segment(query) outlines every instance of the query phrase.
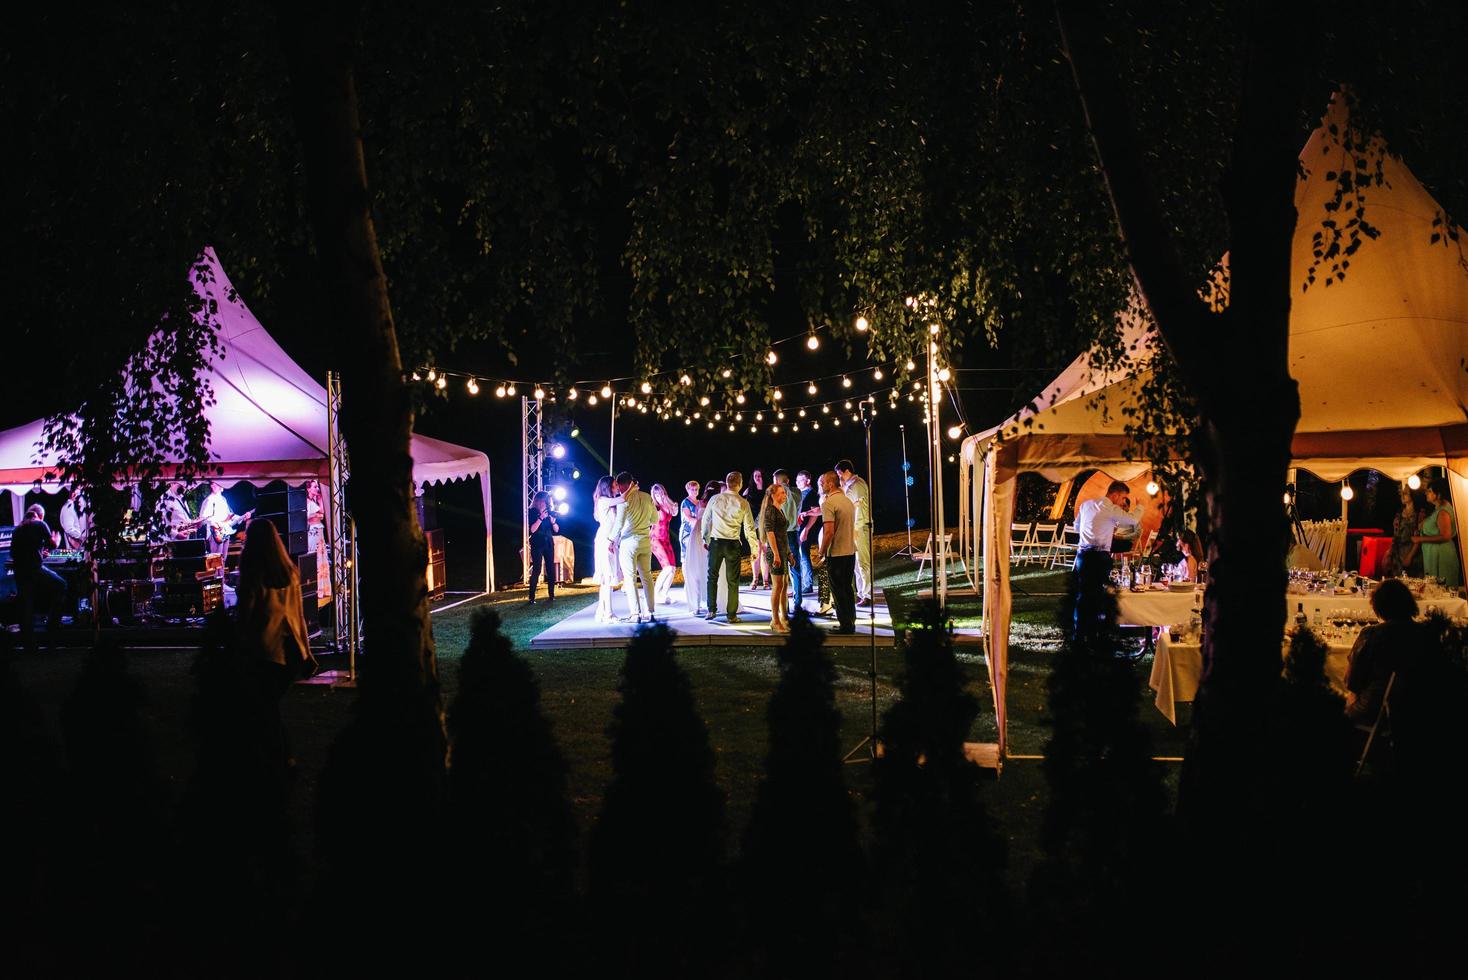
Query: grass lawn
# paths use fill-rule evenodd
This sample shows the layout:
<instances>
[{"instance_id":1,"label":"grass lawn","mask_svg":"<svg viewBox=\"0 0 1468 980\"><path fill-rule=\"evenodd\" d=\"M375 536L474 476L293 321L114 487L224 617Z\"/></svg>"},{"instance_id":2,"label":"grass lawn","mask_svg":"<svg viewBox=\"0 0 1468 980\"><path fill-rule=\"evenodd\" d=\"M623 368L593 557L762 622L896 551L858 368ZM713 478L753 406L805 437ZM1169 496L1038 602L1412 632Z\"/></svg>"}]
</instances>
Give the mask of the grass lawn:
<instances>
[{"instance_id":1,"label":"grass lawn","mask_svg":"<svg viewBox=\"0 0 1468 980\"><path fill-rule=\"evenodd\" d=\"M594 821L609 774L609 749L605 734L616 700L621 651L604 649L530 650L528 640L557 620L595 601L594 589L575 587L562 589L554 607L525 605L523 589L474 600L433 616L446 705L453 700L473 610L487 605L500 613L503 628L540 679L544 707L571 766L573 803L584 835ZM679 649L679 661L690 677L717 756L719 778L727 793L731 846L738 846L766 752L766 704L779 675L773 648L741 647ZM1054 613L1067 576L1062 572L1019 571L1015 583L1030 594L1015 594L1009 696L1011 754L1039 757L1048 736L1044 714L1051 655L1059 639ZM140 650L131 655L132 668L146 685L160 769L177 795L194 765L189 718L192 652ZM315 783L332 740L348 718L354 695L350 691L299 685L288 694L284 710L298 762L297 825L308 845ZM988 788L989 808L1011 845L1011 874L1022 878L1032 863L1047 788L1037 759L1015 758ZM17 657L14 662L25 686L40 701L59 739L59 713L84 659L80 650ZM870 732L869 653L863 648L835 648L832 652L838 673L837 701L842 712L844 741L852 747ZM1185 731L1173 728L1153 707L1145 684L1151 661L1143 658L1135 666L1142 716L1152 731L1157 755L1181 756ZM983 659L977 649L959 654L981 708L971 740L995 740L991 692ZM913 598L918 590L914 563L906 558L878 560L878 581L890 596ZM877 696L879 713L892 701L900 658L892 647L877 647ZM869 766L853 765L846 768L851 793L863 800L870 790ZM957 596L950 605L955 619L966 624L978 620L978 598ZM895 535L878 538L878 555L891 554L902 541ZM1175 783L1177 765L1162 763Z\"/></svg>"}]
</instances>

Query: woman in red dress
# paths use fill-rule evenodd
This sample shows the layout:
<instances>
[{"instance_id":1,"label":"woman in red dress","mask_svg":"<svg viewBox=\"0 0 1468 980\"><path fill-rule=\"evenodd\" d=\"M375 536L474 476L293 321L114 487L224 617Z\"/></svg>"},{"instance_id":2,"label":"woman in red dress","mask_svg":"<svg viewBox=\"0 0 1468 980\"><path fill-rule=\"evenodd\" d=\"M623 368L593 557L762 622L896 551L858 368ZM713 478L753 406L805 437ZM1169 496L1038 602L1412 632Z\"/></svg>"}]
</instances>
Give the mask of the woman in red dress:
<instances>
[{"instance_id":1,"label":"woman in red dress","mask_svg":"<svg viewBox=\"0 0 1468 980\"><path fill-rule=\"evenodd\" d=\"M675 575L676 562L670 537L670 522L678 513L678 509L661 484L654 484L651 489L651 496L658 510L657 520L651 529L650 544L653 555L658 561L660 569L654 585L654 600L658 603L667 603Z\"/></svg>"}]
</instances>

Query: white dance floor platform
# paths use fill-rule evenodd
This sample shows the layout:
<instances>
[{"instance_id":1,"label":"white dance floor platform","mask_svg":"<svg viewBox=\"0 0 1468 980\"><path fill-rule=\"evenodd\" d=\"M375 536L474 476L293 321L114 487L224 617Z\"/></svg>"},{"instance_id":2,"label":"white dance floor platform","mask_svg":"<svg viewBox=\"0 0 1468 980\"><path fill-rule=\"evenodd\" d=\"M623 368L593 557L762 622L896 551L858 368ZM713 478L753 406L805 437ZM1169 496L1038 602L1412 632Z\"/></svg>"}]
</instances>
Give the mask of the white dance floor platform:
<instances>
[{"instance_id":1,"label":"white dance floor platform","mask_svg":"<svg viewBox=\"0 0 1468 980\"><path fill-rule=\"evenodd\" d=\"M787 636L770 631L770 593L742 587L739 594L739 623L729 624L722 613L712 622L691 613L680 586L670 592L672 601L656 608L656 616L676 633L676 646L782 646ZM562 620L533 638L530 644L532 649L623 648L638 629L635 623L598 624L595 619L596 606L592 604ZM855 635L832 634L837 625L834 618L816 618L812 621L827 633L826 644L830 646L863 647L871 645L871 610L858 607ZM875 610L875 634L878 645L890 647L896 641L889 612L879 595ZM619 589L613 596L613 612L622 616L627 610L626 598ZM955 641L965 645L979 643L978 631L961 631ZM815 609L815 599L807 599L807 609Z\"/></svg>"}]
</instances>

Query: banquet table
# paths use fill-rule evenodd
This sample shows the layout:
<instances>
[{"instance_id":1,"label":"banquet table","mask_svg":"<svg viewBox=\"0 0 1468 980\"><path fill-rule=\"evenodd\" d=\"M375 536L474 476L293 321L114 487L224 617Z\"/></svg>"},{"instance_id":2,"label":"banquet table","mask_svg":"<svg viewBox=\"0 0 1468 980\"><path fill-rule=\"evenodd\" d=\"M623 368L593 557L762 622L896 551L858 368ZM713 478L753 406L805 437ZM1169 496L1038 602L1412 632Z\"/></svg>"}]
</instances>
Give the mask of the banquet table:
<instances>
[{"instance_id":1,"label":"banquet table","mask_svg":"<svg viewBox=\"0 0 1468 980\"><path fill-rule=\"evenodd\" d=\"M1197 639L1174 639L1169 629L1163 628L1158 637L1149 685L1156 693L1155 706L1172 724L1176 725L1176 704L1193 702L1199 686L1202 666L1201 647ZM1333 686L1344 691L1345 674L1355 637L1351 633L1327 634L1328 651L1325 671ZM1288 642L1282 646L1282 654L1288 651Z\"/></svg>"},{"instance_id":2,"label":"banquet table","mask_svg":"<svg viewBox=\"0 0 1468 980\"><path fill-rule=\"evenodd\" d=\"M1195 603L1201 607L1201 594L1197 592L1146 591L1142 592L1122 591L1117 594L1118 623L1127 626L1166 627L1188 622ZM1303 593L1284 595L1287 621L1292 621L1302 606L1307 619L1313 624L1317 610L1323 619L1342 609L1352 618L1367 622L1375 621L1376 617L1371 608L1369 596L1356 593L1337 595L1326 593ZM1435 608L1453 619L1468 616L1468 600L1456 595L1445 594L1417 600L1424 616Z\"/></svg>"}]
</instances>

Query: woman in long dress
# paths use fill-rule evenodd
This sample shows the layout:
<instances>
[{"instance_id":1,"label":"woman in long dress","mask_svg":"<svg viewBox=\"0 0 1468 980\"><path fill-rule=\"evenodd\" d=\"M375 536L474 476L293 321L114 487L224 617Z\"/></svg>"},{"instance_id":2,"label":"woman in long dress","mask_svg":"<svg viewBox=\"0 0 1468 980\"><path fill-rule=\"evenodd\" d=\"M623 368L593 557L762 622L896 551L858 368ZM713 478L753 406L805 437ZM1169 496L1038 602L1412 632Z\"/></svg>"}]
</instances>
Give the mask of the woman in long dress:
<instances>
[{"instance_id":1,"label":"woman in long dress","mask_svg":"<svg viewBox=\"0 0 1468 980\"><path fill-rule=\"evenodd\" d=\"M789 526L783 510L787 488L777 483L767 488L761 509L760 525L762 538L760 551L765 555L765 566L770 576L771 586L771 630L777 633L788 633L788 590L791 556L789 549Z\"/></svg>"},{"instance_id":2,"label":"woman in long dress","mask_svg":"<svg viewBox=\"0 0 1468 980\"><path fill-rule=\"evenodd\" d=\"M1393 521L1393 543L1387 554L1385 574L1392 577L1401 574L1412 575L1421 573L1420 561L1415 561L1419 546L1413 542L1414 536L1418 534L1421 523L1428 513L1428 509L1421 504L1417 496L1404 481L1400 486L1401 509Z\"/></svg>"},{"instance_id":3,"label":"woman in long dress","mask_svg":"<svg viewBox=\"0 0 1468 980\"><path fill-rule=\"evenodd\" d=\"M595 557L594 576L600 589L596 615L597 623L608 623L617 621L612 612L612 592L620 582L620 568L611 535L611 531L617 521L623 497L614 493L612 476L604 476L598 481L594 494L594 517L598 525L593 548Z\"/></svg>"},{"instance_id":4,"label":"woman in long dress","mask_svg":"<svg viewBox=\"0 0 1468 980\"><path fill-rule=\"evenodd\" d=\"M657 603L666 603L676 572L676 563L673 552L670 527L671 521L678 513L678 506L671 500L663 484L652 484L651 495L658 512L656 521L651 529L650 544L653 555L658 561L660 569L654 583L654 598Z\"/></svg>"},{"instance_id":5,"label":"woman in long dress","mask_svg":"<svg viewBox=\"0 0 1468 980\"><path fill-rule=\"evenodd\" d=\"M1439 580L1447 588L1456 589L1462 585L1461 567L1457 550L1455 513L1449 500L1447 488L1443 481L1433 481L1426 490L1429 506L1434 508L1421 524L1421 534L1412 537L1412 541L1421 547L1424 575Z\"/></svg>"},{"instance_id":6,"label":"woman in long dress","mask_svg":"<svg viewBox=\"0 0 1468 980\"><path fill-rule=\"evenodd\" d=\"M689 611L700 615L705 602L702 598L706 591L706 557L698 530L698 525L703 509L699 484L695 481L690 481L684 486L687 496L680 504L679 554L682 562L684 585L684 602Z\"/></svg>"}]
</instances>

